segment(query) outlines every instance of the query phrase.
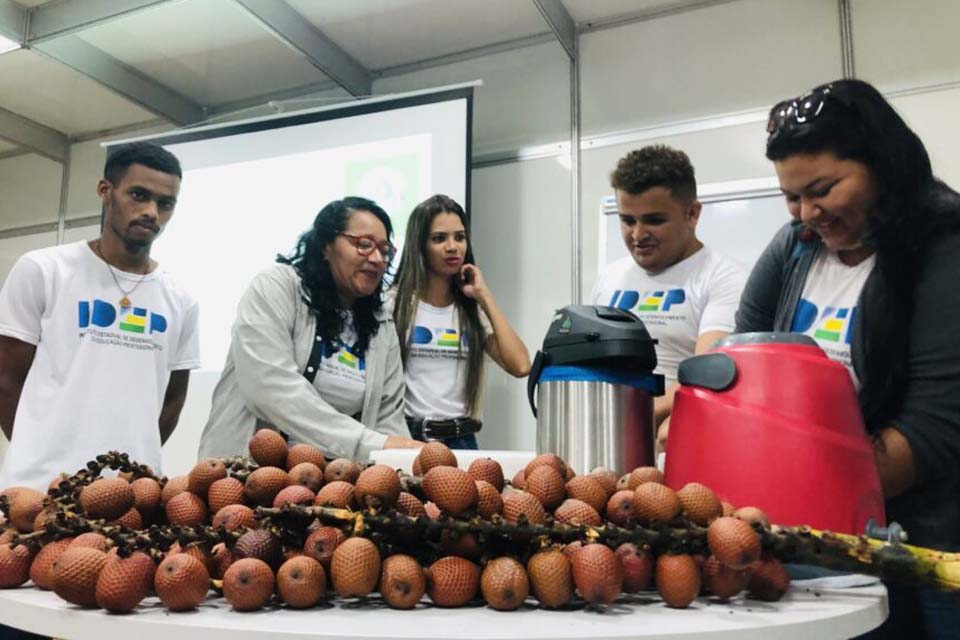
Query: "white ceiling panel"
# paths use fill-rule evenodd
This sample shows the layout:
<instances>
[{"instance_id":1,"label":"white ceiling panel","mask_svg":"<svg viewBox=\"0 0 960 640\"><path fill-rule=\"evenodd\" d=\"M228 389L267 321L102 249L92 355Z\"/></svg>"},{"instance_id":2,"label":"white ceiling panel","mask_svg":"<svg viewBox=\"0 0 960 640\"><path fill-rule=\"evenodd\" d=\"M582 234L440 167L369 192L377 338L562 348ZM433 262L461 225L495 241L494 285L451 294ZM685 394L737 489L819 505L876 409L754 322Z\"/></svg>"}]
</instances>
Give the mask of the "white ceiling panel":
<instances>
[{"instance_id":1,"label":"white ceiling panel","mask_svg":"<svg viewBox=\"0 0 960 640\"><path fill-rule=\"evenodd\" d=\"M368 69L377 70L549 31L547 24L532 2L512 0L368 0L359 3L355 0L287 0L293 7Z\"/></svg>"},{"instance_id":2,"label":"white ceiling panel","mask_svg":"<svg viewBox=\"0 0 960 640\"><path fill-rule=\"evenodd\" d=\"M592 22L605 20L627 15L670 9L681 8L685 5L702 5L704 0L562 0L575 22L582 25L588 25Z\"/></svg>"},{"instance_id":3,"label":"white ceiling panel","mask_svg":"<svg viewBox=\"0 0 960 640\"><path fill-rule=\"evenodd\" d=\"M19 5L24 8L31 8L46 4L57 0L14 0L14 3Z\"/></svg>"},{"instance_id":4,"label":"white ceiling panel","mask_svg":"<svg viewBox=\"0 0 960 640\"><path fill-rule=\"evenodd\" d=\"M28 50L20 50L0 56L0 107L69 135L118 127L153 119L153 115L84 76L60 64Z\"/></svg>"},{"instance_id":5,"label":"white ceiling panel","mask_svg":"<svg viewBox=\"0 0 960 640\"><path fill-rule=\"evenodd\" d=\"M284 45L230 0L187 0L136 13L80 33L82 39L139 72L202 105L210 106L325 80L325 76L301 56Z\"/></svg>"}]
</instances>

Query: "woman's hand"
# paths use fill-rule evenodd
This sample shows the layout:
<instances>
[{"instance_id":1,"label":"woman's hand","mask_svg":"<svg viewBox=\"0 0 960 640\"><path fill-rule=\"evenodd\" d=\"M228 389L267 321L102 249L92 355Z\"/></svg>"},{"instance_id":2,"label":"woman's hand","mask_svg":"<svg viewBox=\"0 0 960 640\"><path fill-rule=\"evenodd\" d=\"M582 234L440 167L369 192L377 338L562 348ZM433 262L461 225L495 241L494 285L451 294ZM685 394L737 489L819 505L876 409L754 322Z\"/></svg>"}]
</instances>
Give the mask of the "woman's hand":
<instances>
[{"instance_id":1,"label":"woman's hand","mask_svg":"<svg viewBox=\"0 0 960 640\"><path fill-rule=\"evenodd\" d=\"M383 446L383 449L420 449L425 443L414 439L391 435L386 440Z\"/></svg>"},{"instance_id":2,"label":"woman's hand","mask_svg":"<svg viewBox=\"0 0 960 640\"><path fill-rule=\"evenodd\" d=\"M489 293L485 280L481 272L477 266L473 264L463 264L458 275L461 292L467 297L481 302Z\"/></svg>"}]
</instances>

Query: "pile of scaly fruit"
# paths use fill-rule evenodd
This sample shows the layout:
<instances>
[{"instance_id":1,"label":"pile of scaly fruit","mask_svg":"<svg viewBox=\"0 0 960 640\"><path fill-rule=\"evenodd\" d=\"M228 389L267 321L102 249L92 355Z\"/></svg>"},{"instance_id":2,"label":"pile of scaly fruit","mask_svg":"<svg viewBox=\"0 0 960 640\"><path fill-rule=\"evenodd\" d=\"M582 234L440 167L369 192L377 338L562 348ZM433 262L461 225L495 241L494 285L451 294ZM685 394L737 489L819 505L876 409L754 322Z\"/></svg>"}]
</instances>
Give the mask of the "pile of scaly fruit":
<instances>
[{"instance_id":1,"label":"pile of scaly fruit","mask_svg":"<svg viewBox=\"0 0 960 640\"><path fill-rule=\"evenodd\" d=\"M641 467L621 477L603 468L579 477L555 454L538 455L507 484L499 462L478 458L465 471L445 445L431 442L419 451L411 477L381 464L364 467L344 458L327 462L319 449L301 443L289 447L277 431L259 430L249 442L250 458L205 459L186 476L162 479L121 453L104 454L73 476L56 478L46 495L28 488L10 488L0 493L0 505L6 520L0 543L0 588L15 588L29 581L76 605L129 613L153 592L170 612L195 609L213 588L238 612L259 609L275 598L290 608L311 608L333 591L341 598L364 598L376 592L391 608L412 609L426 596L438 607L458 607L480 598L496 610L516 610L531 596L543 608L559 608L575 600L598 605L614 602L620 595L654 588L667 606L683 608L704 592L723 601L740 595L775 602L789 589L789 578L780 561L796 561L952 587L943 567L955 570L955 557L800 528L772 527L760 509L723 503L708 487L694 483L672 491L655 468ZM117 477L100 477L106 467L120 472Z\"/></svg>"}]
</instances>

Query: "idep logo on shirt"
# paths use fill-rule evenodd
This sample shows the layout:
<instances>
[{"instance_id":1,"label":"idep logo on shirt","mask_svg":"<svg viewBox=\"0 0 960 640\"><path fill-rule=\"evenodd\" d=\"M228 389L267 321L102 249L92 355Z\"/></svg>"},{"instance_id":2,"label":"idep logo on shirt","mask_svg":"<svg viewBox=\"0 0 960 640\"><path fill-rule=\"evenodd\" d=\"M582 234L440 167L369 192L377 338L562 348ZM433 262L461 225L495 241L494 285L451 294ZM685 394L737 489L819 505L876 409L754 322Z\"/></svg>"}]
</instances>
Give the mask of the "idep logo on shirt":
<instances>
[{"instance_id":1,"label":"idep logo on shirt","mask_svg":"<svg viewBox=\"0 0 960 640\"><path fill-rule=\"evenodd\" d=\"M92 326L103 328L112 327L119 320L118 328L123 331L134 333L164 333L167 328L167 322L164 316L141 307L134 307L118 312L116 307L109 303L98 299L91 301L79 301L79 328L83 329Z\"/></svg>"},{"instance_id":2,"label":"idep logo on shirt","mask_svg":"<svg viewBox=\"0 0 960 640\"><path fill-rule=\"evenodd\" d=\"M641 312L668 312L672 306L684 303L686 298L684 289L671 289L667 290L657 290L640 292L633 290L615 290L608 306L614 307L624 310L631 310L635 308Z\"/></svg>"},{"instance_id":3,"label":"idep logo on shirt","mask_svg":"<svg viewBox=\"0 0 960 640\"><path fill-rule=\"evenodd\" d=\"M345 367L361 371L365 371L365 359L362 354L358 353L355 348L344 345L333 345L323 342L322 358L327 359L336 356L337 362Z\"/></svg>"},{"instance_id":4,"label":"idep logo on shirt","mask_svg":"<svg viewBox=\"0 0 960 640\"><path fill-rule=\"evenodd\" d=\"M817 305L805 299L800 299L797 306L791 328L793 332L805 333L817 323L812 336L816 339L825 341L851 343L852 333L856 312L856 307L850 308L844 307L838 308L827 305L821 313Z\"/></svg>"},{"instance_id":5,"label":"idep logo on shirt","mask_svg":"<svg viewBox=\"0 0 960 640\"><path fill-rule=\"evenodd\" d=\"M466 339L466 332L459 332L455 329L449 328L432 328L420 325L415 325L411 334L411 343L418 345L427 345L434 344L439 347L456 348Z\"/></svg>"}]
</instances>

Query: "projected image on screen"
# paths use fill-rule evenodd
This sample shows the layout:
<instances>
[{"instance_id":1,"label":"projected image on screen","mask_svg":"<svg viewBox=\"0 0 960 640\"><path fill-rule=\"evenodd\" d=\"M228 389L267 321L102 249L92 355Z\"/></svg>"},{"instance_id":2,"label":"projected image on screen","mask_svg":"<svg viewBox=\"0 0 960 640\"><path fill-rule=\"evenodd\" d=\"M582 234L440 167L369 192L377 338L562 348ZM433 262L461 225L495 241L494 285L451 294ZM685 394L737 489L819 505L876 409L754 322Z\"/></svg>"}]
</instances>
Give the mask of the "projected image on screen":
<instances>
[{"instance_id":1,"label":"projected image on screen","mask_svg":"<svg viewBox=\"0 0 960 640\"><path fill-rule=\"evenodd\" d=\"M325 203L347 196L362 196L375 201L389 213L394 229L394 243L401 249L407 221L414 205L438 191L465 203L467 188L467 100L462 98L375 111L310 122L278 120L275 127L245 132L227 131L217 135L180 142L176 139L159 141L180 158L184 172L176 213L161 239L155 244L153 254L200 302L201 372L220 372L226 359L237 303L253 277L274 263L277 253L289 254Z\"/></svg>"}]
</instances>

